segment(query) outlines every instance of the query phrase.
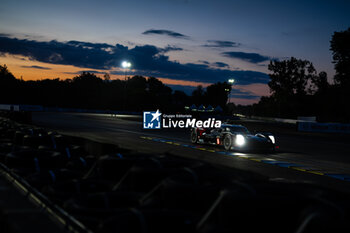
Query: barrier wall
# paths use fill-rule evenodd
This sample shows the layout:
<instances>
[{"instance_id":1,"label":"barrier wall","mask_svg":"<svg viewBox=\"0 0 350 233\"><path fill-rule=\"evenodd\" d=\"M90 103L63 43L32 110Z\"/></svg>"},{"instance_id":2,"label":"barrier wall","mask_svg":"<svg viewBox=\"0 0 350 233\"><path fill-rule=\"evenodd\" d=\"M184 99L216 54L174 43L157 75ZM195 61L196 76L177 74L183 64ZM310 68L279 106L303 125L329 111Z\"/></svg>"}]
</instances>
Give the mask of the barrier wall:
<instances>
[{"instance_id":1,"label":"barrier wall","mask_svg":"<svg viewBox=\"0 0 350 233\"><path fill-rule=\"evenodd\" d=\"M338 133L350 133L350 124L330 123L324 123L306 122L299 122L298 125L298 131L311 132L319 132Z\"/></svg>"},{"instance_id":2,"label":"barrier wall","mask_svg":"<svg viewBox=\"0 0 350 233\"><path fill-rule=\"evenodd\" d=\"M19 111L19 105L12 105L0 104L0 110L16 111Z\"/></svg>"}]
</instances>

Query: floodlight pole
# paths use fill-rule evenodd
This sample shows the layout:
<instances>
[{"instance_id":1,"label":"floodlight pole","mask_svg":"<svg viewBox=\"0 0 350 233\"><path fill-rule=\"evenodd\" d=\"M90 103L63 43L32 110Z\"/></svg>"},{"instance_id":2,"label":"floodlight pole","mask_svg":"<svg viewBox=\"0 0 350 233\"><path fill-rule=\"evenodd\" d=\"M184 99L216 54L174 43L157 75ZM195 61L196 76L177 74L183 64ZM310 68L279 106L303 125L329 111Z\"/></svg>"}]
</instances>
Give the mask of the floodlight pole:
<instances>
[{"instance_id":1,"label":"floodlight pole","mask_svg":"<svg viewBox=\"0 0 350 233\"><path fill-rule=\"evenodd\" d=\"M131 67L131 63L126 61L124 61L122 62L122 66L124 69L124 78L125 82L124 91L125 94L124 95L125 99L124 104L124 110L126 110L126 105L127 95L126 91L127 93L127 79L126 77L127 69Z\"/></svg>"},{"instance_id":2,"label":"floodlight pole","mask_svg":"<svg viewBox=\"0 0 350 233\"><path fill-rule=\"evenodd\" d=\"M231 85L231 87L228 94L228 105L230 102L230 96L232 89L232 87L235 81L233 78L229 78L231 79L228 79L228 83L232 84Z\"/></svg>"}]
</instances>

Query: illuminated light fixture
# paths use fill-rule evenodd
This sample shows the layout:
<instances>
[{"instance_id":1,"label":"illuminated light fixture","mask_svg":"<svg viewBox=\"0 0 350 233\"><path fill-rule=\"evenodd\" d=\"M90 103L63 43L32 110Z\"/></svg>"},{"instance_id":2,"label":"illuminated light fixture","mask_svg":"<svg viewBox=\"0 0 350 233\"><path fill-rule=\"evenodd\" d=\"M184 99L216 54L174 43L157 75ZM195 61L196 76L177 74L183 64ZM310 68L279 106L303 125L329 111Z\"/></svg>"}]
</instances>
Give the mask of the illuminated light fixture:
<instances>
[{"instance_id":1,"label":"illuminated light fixture","mask_svg":"<svg viewBox=\"0 0 350 233\"><path fill-rule=\"evenodd\" d=\"M235 144L238 146L243 146L245 143L245 139L243 135L239 134L237 136L236 134Z\"/></svg>"},{"instance_id":2,"label":"illuminated light fixture","mask_svg":"<svg viewBox=\"0 0 350 233\"><path fill-rule=\"evenodd\" d=\"M275 137L272 135L270 135L268 136L272 143L275 144Z\"/></svg>"},{"instance_id":3,"label":"illuminated light fixture","mask_svg":"<svg viewBox=\"0 0 350 233\"><path fill-rule=\"evenodd\" d=\"M230 79L229 78L228 83L232 84L236 81L234 79Z\"/></svg>"},{"instance_id":4,"label":"illuminated light fixture","mask_svg":"<svg viewBox=\"0 0 350 233\"><path fill-rule=\"evenodd\" d=\"M126 61L123 61L122 63L122 67L126 69L126 68L130 68L131 67L131 63Z\"/></svg>"}]
</instances>

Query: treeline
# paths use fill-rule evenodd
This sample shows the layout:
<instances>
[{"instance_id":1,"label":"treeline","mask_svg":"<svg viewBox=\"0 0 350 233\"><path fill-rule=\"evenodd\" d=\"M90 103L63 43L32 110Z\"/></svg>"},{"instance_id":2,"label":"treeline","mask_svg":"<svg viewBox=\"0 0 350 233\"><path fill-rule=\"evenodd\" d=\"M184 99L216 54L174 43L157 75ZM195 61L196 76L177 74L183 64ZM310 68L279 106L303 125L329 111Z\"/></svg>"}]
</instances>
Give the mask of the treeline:
<instances>
[{"instance_id":1,"label":"treeline","mask_svg":"<svg viewBox=\"0 0 350 233\"><path fill-rule=\"evenodd\" d=\"M0 104L30 104L43 105L47 107L59 107L93 109L137 111L160 109L164 111L182 112L185 106L195 105L214 106L221 106L227 114L240 113L247 115L251 115L288 118L295 118L299 116L316 116L319 121L327 121L350 122L350 28L345 31L335 32L332 37L330 48L335 66L335 76L329 80L326 72L317 72L311 61L294 58L282 61L276 60L271 61L268 67L271 79L268 85L270 89L271 95L267 97L262 97L259 103L248 106L235 106L232 102L227 106L228 96L232 86L226 82L213 84L205 88L198 86L190 96L181 91L174 91L159 80L152 77L147 78L140 76L135 76L126 80L110 80L108 74L101 78L92 73L83 73L71 79L62 80L58 79L49 79L34 81L24 81L15 78L5 65L0 67Z\"/></svg>"},{"instance_id":2,"label":"treeline","mask_svg":"<svg viewBox=\"0 0 350 233\"><path fill-rule=\"evenodd\" d=\"M6 66L0 66L0 102L3 104L19 104L42 105L46 107L57 107L74 108L93 109L131 111L139 111L160 109L164 111L174 111L178 112L183 111L185 106L189 106L193 104L202 105L200 104L225 107L227 100L228 94L227 90L231 88L229 84L225 83L216 83L206 88L198 87L190 97L182 91L174 91L159 80L153 77L146 78L141 76L135 76L126 80L110 80L109 76L105 75L103 79L92 73L83 73L71 79L62 80L58 79L49 79L33 81L25 81L16 79Z\"/></svg>"},{"instance_id":3,"label":"treeline","mask_svg":"<svg viewBox=\"0 0 350 233\"><path fill-rule=\"evenodd\" d=\"M331 49L336 72L332 82L329 82L326 72L317 72L313 65L310 61L293 58L282 61L270 61L268 68L270 72L269 76L271 79L268 84L270 89L271 95L267 97L262 97L258 104L247 106L238 106L235 111L248 115L268 116L272 117L295 118L298 116L316 116L318 121L327 121L350 122L350 28L345 31L339 32L335 32L332 37L330 49Z\"/></svg>"}]
</instances>

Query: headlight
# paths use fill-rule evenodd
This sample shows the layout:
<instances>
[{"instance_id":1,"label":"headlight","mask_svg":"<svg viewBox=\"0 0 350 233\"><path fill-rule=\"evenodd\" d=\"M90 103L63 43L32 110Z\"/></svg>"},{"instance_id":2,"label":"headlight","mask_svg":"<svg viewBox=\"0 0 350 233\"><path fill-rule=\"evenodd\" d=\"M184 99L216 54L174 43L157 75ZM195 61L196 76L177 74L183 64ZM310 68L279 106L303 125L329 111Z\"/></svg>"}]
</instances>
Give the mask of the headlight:
<instances>
[{"instance_id":1,"label":"headlight","mask_svg":"<svg viewBox=\"0 0 350 233\"><path fill-rule=\"evenodd\" d=\"M243 135L237 134L239 135L236 135L235 143L237 146L241 146L245 144L245 139Z\"/></svg>"},{"instance_id":2,"label":"headlight","mask_svg":"<svg viewBox=\"0 0 350 233\"><path fill-rule=\"evenodd\" d=\"M272 143L275 144L275 137L271 135L268 136Z\"/></svg>"}]
</instances>

